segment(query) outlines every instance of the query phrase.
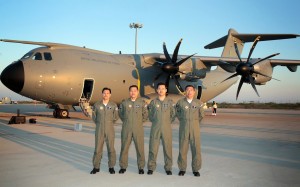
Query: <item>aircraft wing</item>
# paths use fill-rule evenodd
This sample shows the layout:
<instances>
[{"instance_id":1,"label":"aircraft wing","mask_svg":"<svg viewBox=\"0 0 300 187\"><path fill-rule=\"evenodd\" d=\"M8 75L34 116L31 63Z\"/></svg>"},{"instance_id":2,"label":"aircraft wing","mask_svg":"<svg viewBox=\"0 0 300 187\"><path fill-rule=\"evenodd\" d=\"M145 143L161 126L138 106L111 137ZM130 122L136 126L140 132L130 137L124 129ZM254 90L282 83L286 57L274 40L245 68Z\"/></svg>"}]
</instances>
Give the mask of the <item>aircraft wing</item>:
<instances>
[{"instance_id":1,"label":"aircraft wing","mask_svg":"<svg viewBox=\"0 0 300 187\"><path fill-rule=\"evenodd\" d=\"M227 62L231 64L237 64L239 63L239 59L235 58L228 58L206 57L201 57L199 56L194 58L198 58L207 66L211 66L224 65L219 61L221 60ZM300 64L300 60L296 60L280 59L269 59L269 61L272 66L272 67L279 66L285 66L292 72L296 72L297 68ZM242 58L242 61L246 61L247 60L246 58Z\"/></svg>"},{"instance_id":2,"label":"aircraft wing","mask_svg":"<svg viewBox=\"0 0 300 187\"><path fill-rule=\"evenodd\" d=\"M112 53L90 49L84 47L80 47L66 44L55 43L49 42L38 42L30 41L16 40L4 39L0 39L0 42L18 43L25 44L37 45L44 46L50 48L64 48L81 49L79 50L86 49L91 51L95 51L100 52L106 54L110 54Z\"/></svg>"},{"instance_id":3,"label":"aircraft wing","mask_svg":"<svg viewBox=\"0 0 300 187\"><path fill-rule=\"evenodd\" d=\"M286 66L291 72L296 72L297 70L297 66L300 65L300 60L293 60L277 59L270 59L270 62L273 67L278 65L282 66Z\"/></svg>"},{"instance_id":4,"label":"aircraft wing","mask_svg":"<svg viewBox=\"0 0 300 187\"><path fill-rule=\"evenodd\" d=\"M50 48L51 47L75 47L75 46L63 44L56 43L46 42L36 42L30 41L14 40L4 39L0 39L0 41L5 42L14 43L18 43L27 44L36 45L45 46Z\"/></svg>"}]
</instances>

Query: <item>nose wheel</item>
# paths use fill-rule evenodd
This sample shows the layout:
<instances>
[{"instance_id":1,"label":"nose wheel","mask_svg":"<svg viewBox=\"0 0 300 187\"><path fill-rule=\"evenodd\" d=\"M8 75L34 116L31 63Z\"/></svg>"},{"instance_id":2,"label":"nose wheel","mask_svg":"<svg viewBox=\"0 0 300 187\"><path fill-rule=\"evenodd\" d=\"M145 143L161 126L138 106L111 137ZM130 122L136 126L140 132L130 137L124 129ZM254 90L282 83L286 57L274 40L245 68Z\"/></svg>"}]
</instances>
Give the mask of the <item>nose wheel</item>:
<instances>
[{"instance_id":1,"label":"nose wheel","mask_svg":"<svg viewBox=\"0 0 300 187\"><path fill-rule=\"evenodd\" d=\"M55 118L69 118L69 111L65 109L55 109L53 112L54 119Z\"/></svg>"}]
</instances>

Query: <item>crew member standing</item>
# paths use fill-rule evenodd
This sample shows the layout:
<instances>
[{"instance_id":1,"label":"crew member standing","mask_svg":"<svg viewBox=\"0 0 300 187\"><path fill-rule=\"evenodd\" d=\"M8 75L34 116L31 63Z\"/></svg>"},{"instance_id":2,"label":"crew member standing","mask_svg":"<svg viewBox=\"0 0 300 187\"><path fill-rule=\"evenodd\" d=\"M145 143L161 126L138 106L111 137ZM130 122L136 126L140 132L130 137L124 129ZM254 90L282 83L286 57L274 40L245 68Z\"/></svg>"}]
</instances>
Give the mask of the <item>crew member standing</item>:
<instances>
[{"instance_id":1,"label":"crew member standing","mask_svg":"<svg viewBox=\"0 0 300 187\"><path fill-rule=\"evenodd\" d=\"M118 107L114 102L110 101L111 93L111 89L105 87L102 91L102 99L94 104L93 109L93 113L92 118L96 125L95 134L95 149L93 159L93 165L94 167L90 174L95 174L100 171L100 164L102 156L104 141L106 142L108 155L108 163L110 175L115 173L114 167L116 162L116 154L114 146L115 133L114 130L114 123L119 119L118 112Z\"/></svg>"},{"instance_id":2,"label":"crew member standing","mask_svg":"<svg viewBox=\"0 0 300 187\"><path fill-rule=\"evenodd\" d=\"M157 88L158 97L150 102L148 107L149 111L149 119L152 123L150 135L149 153L148 160L148 170L147 174L152 175L154 170L156 169L156 162L160 139L162 140L163 149L165 165L164 168L167 174L168 175L172 175L172 131L171 124L175 119L176 116L174 104L172 100L166 97L167 89L165 83L158 83Z\"/></svg>"},{"instance_id":3,"label":"crew member standing","mask_svg":"<svg viewBox=\"0 0 300 187\"><path fill-rule=\"evenodd\" d=\"M128 166L128 152L132 139L133 139L135 145L137 157L138 171L139 174L144 174L145 159L144 150L144 135L143 122L147 121L148 116L148 112L146 102L142 98L138 98L139 93L137 85L131 85L129 88L129 92L130 98L123 100L120 105L119 114L121 119L123 123L121 133L121 150L120 157L119 161L120 167L119 173L121 174L125 173Z\"/></svg>"},{"instance_id":4,"label":"crew member standing","mask_svg":"<svg viewBox=\"0 0 300 187\"><path fill-rule=\"evenodd\" d=\"M200 177L199 171L201 167L201 156L200 133L200 123L204 115L203 112L202 105L200 101L194 98L195 92L195 87L191 85L187 85L185 88L186 97L178 101L176 105L176 114L178 119L180 123L179 132L179 154L177 163L180 170L179 176L183 176L185 174L187 165L187 153L189 148L189 144L190 144L192 155L192 168L194 176Z\"/></svg>"}]
</instances>

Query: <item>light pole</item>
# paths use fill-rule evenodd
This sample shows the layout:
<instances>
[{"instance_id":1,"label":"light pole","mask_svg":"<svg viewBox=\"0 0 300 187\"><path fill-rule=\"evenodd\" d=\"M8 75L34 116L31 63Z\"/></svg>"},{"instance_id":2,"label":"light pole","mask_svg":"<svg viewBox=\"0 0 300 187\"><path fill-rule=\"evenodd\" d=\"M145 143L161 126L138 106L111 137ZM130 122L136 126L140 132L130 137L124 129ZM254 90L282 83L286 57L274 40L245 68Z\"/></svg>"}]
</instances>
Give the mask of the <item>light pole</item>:
<instances>
[{"instance_id":1,"label":"light pole","mask_svg":"<svg viewBox=\"0 0 300 187\"><path fill-rule=\"evenodd\" d=\"M136 23L132 23L128 26L131 28L135 28L136 31L135 36L135 55L137 52L137 29L144 27L143 26L143 24Z\"/></svg>"}]
</instances>

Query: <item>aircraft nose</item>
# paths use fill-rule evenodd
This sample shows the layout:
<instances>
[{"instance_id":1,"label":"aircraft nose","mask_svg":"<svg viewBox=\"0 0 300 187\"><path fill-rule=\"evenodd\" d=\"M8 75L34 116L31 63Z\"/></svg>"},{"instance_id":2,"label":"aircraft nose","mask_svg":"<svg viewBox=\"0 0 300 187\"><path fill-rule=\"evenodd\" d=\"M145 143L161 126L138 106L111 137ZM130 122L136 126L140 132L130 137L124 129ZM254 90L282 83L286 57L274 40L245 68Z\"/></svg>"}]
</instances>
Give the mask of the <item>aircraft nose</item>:
<instances>
[{"instance_id":1,"label":"aircraft nose","mask_svg":"<svg viewBox=\"0 0 300 187\"><path fill-rule=\"evenodd\" d=\"M8 88L17 93L21 92L22 88L23 90L24 82L24 69L23 62L19 60L19 61L13 63L8 66L2 71L1 76L0 78L2 83Z\"/></svg>"}]
</instances>

